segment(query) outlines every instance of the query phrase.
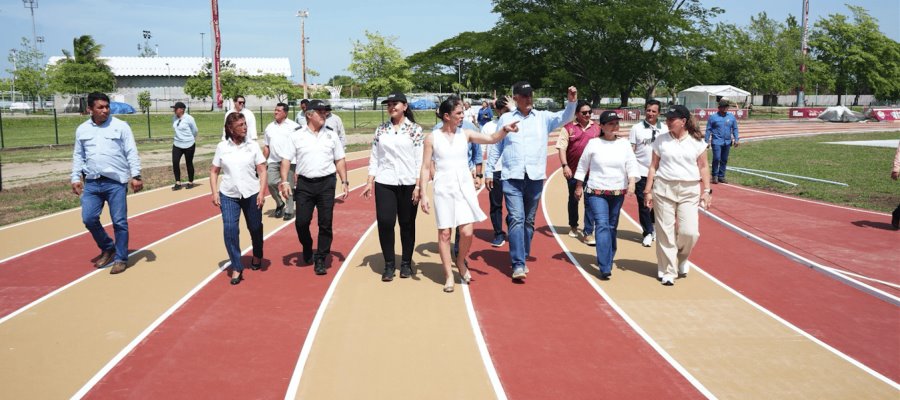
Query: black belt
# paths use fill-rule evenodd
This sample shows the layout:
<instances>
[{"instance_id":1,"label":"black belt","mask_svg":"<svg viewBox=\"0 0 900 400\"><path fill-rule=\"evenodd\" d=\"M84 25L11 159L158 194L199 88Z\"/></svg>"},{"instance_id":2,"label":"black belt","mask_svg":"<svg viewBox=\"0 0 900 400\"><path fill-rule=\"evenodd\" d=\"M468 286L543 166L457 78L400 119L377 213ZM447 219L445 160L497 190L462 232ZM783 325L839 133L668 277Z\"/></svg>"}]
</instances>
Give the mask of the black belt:
<instances>
[{"instance_id":1,"label":"black belt","mask_svg":"<svg viewBox=\"0 0 900 400\"><path fill-rule=\"evenodd\" d=\"M85 182L94 182L109 181L113 181L117 183L121 183L117 180L103 176L98 177L100 178L90 179L85 179Z\"/></svg>"},{"instance_id":2,"label":"black belt","mask_svg":"<svg viewBox=\"0 0 900 400\"><path fill-rule=\"evenodd\" d=\"M301 175L298 175L299 179L305 182L311 183L315 183L324 181L327 179L336 177L335 176L335 174L331 174L325 176L313 178L309 178Z\"/></svg>"}]
</instances>

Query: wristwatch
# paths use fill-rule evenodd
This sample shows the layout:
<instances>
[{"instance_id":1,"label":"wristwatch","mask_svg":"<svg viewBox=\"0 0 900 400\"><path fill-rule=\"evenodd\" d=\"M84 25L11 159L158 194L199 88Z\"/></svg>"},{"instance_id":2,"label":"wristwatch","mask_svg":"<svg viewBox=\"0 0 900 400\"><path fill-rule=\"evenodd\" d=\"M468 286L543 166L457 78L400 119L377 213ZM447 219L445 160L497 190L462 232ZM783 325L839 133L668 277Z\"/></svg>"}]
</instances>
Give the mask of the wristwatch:
<instances>
[{"instance_id":1,"label":"wristwatch","mask_svg":"<svg viewBox=\"0 0 900 400\"><path fill-rule=\"evenodd\" d=\"M711 196L712 192L712 189L706 189L705 188L704 193L710 194Z\"/></svg>"},{"instance_id":2,"label":"wristwatch","mask_svg":"<svg viewBox=\"0 0 900 400\"><path fill-rule=\"evenodd\" d=\"M476 178L482 178L485 176L482 174L476 174Z\"/></svg>"},{"instance_id":3,"label":"wristwatch","mask_svg":"<svg viewBox=\"0 0 900 400\"><path fill-rule=\"evenodd\" d=\"M133 177L132 178L132 179L140 181L142 181L142 179L141 175L137 175Z\"/></svg>"}]
</instances>

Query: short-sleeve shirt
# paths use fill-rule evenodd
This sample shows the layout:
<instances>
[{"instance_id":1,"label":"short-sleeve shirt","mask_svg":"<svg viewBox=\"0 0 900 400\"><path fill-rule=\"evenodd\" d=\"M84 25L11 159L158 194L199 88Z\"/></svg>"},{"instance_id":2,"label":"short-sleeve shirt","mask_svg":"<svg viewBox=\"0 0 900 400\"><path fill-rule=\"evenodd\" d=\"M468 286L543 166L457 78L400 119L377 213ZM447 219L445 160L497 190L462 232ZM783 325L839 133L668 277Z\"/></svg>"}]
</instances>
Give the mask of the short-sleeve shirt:
<instances>
[{"instance_id":1,"label":"short-sleeve shirt","mask_svg":"<svg viewBox=\"0 0 900 400\"><path fill-rule=\"evenodd\" d=\"M658 155L660 159L659 166L656 172L656 176L665 180L680 181L699 181L701 177L699 169L697 165L697 158L706 151L707 145L704 141L695 139L689 134L685 133L681 139L676 139L670 134L658 135L656 141L652 144L654 153Z\"/></svg>"},{"instance_id":2,"label":"short-sleeve shirt","mask_svg":"<svg viewBox=\"0 0 900 400\"><path fill-rule=\"evenodd\" d=\"M659 137L668 132L668 127L659 120L655 125L649 124L646 120L642 120L631 127L629 135L629 142L634 146L634 150L638 163L638 169L641 176L647 176L652 158L652 143Z\"/></svg>"},{"instance_id":3,"label":"short-sleeve shirt","mask_svg":"<svg viewBox=\"0 0 900 400\"><path fill-rule=\"evenodd\" d=\"M283 159L292 159L296 165L295 174L308 178L318 178L336 173L335 161L342 159L346 156L339 136L327 126L323 126L317 134L310 131L308 127L300 129L290 136L290 141L281 141L286 144L275 149Z\"/></svg>"},{"instance_id":4,"label":"short-sleeve shirt","mask_svg":"<svg viewBox=\"0 0 900 400\"><path fill-rule=\"evenodd\" d=\"M269 147L269 156L267 160L268 163L280 163L282 159L272 149L278 141L289 137L293 132L299 128L299 125L295 122L289 119L286 119L280 124L274 121L267 125L264 132L264 145Z\"/></svg>"},{"instance_id":5,"label":"short-sleeve shirt","mask_svg":"<svg viewBox=\"0 0 900 400\"><path fill-rule=\"evenodd\" d=\"M218 143L212 163L215 166L221 168L222 179L218 189L223 195L233 198L247 198L259 192L260 186L256 168L260 164L264 164L266 160L256 142L247 140L238 145L229 140Z\"/></svg>"}]
</instances>

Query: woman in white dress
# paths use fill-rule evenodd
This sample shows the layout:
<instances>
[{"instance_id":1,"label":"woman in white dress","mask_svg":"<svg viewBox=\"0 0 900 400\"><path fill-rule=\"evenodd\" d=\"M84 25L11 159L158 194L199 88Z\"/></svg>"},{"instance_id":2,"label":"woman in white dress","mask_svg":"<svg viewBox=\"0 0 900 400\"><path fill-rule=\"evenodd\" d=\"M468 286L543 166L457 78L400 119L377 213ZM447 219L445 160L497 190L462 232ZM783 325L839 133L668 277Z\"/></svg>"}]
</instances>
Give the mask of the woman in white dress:
<instances>
[{"instance_id":1,"label":"woman in white dress","mask_svg":"<svg viewBox=\"0 0 900 400\"><path fill-rule=\"evenodd\" d=\"M487 135L458 127L465 114L459 98L452 96L440 104L438 113L443 122L443 126L429 134L425 140L423 160L431 160L434 164L434 203L438 232L440 254L446 278L443 290L447 292L454 292L454 280L451 267L450 242L452 228L457 227L460 234L460 243L456 263L463 282L467 283L472 279L465 260L471 244L474 222L485 220L486 216L481 209L478 201L474 182L468 166L468 142L479 144L494 144L501 140L510 132L518 132L517 121L507 125L491 135ZM430 213L430 202L425 192L417 185L413 193L414 198L418 199L423 212ZM428 182L431 175L431 166L426 161L422 166L420 174L420 182Z\"/></svg>"}]
</instances>

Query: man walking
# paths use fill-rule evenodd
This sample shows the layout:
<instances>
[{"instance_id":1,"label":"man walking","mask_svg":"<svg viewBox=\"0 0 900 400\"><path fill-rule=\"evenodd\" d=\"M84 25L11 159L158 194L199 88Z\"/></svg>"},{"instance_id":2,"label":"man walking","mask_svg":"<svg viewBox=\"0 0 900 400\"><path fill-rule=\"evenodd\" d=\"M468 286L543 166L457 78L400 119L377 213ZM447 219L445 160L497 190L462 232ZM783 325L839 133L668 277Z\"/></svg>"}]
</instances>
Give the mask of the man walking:
<instances>
[{"instance_id":1,"label":"man walking","mask_svg":"<svg viewBox=\"0 0 900 400\"><path fill-rule=\"evenodd\" d=\"M101 268L112 262L111 274L116 274L126 271L128 256L127 187L130 182L133 192L139 192L143 186L141 178L141 164L132 131L127 123L114 117L110 117L109 99L107 95L95 92L88 95L87 102L91 118L76 128L71 183L73 193L81 196L82 220L102 253L97 257L94 267ZM99 218L105 203L109 205L115 240L109 237L102 225Z\"/></svg>"},{"instance_id":2,"label":"man walking","mask_svg":"<svg viewBox=\"0 0 900 400\"><path fill-rule=\"evenodd\" d=\"M327 265L325 259L330 253L330 248L333 236L332 221L335 196L336 174L340 177L343 193L340 199L346 199L349 190L346 169L344 148L337 135L331 128L325 126L324 111L329 107L320 100L312 100L309 106L310 110L306 111L307 127L290 136L290 141L282 141L286 146L279 146L276 150L281 158L281 194L286 198L290 198L291 191L288 173L292 159L296 162L294 197L298 211L295 226L302 249L303 263L315 262L314 272L319 276L327 273ZM318 246L314 255L312 247L313 243L310 231L310 226L314 207L318 212Z\"/></svg>"},{"instance_id":3,"label":"man walking","mask_svg":"<svg viewBox=\"0 0 900 400\"><path fill-rule=\"evenodd\" d=\"M243 95L238 95L233 98L234 107L225 114L225 119L227 120L228 115L232 113L239 113L244 115L247 126L246 140L256 143L258 138L256 121L254 115L250 109L245 107L246 100ZM223 126L222 141L226 140L224 129L224 123Z\"/></svg>"},{"instance_id":4,"label":"man walking","mask_svg":"<svg viewBox=\"0 0 900 400\"><path fill-rule=\"evenodd\" d=\"M578 239L579 202L575 195L577 181L574 177L574 172L585 148L590 140L599 136L600 132L600 126L591 120L592 108L588 101L582 100L577 102L575 121L567 123L560 132L556 146L564 176L567 180L568 188L568 222L570 227L569 236ZM594 234L594 224L592 215L585 206L583 237L583 242L591 246L596 245ZM587 200L585 196L585 205L587 205Z\"/></svg>"},{"instance_id":5,"label":"man walking","mask_svg":"<svg viewBox=\"0 0 900 400\"><path fill-rule=\"evenodd\" d=\"M300 113L297 114L295 121L298 125L302 127L306 127L306 121L305 112L307 111L309 102L311 102L307 99L302 99L300 103Z\"/></svg>"},{"instance_id":6,"label":"man walking","mask_svg":"<svg viewBox=\"0 0 900 400\"><path fill-rule=\"evenodd\" d=\"M644 191L646 187L647 177L653 153L652 144L658 136L668 133L668 127L659 120L660 102L654 99L649 99L645 105L645 119L631 127L629 135L629 141L632 145L638 164L638 169L641 177L635 186L635 196L638 203L639 221L642 228L642 245L649 248L655 238L654 225L654 211L650 208L646 207L644 199Z\"/></svg>"},{"instance_id":7,"label":"man walking","mask_svg":"<svg viewBox=\"0 0 900 400\"><path fill-rule=\"evenodd\" d=\"M737 147L739 143L738 125L734 115L728 112L729 105L728 101L723 99L719 102L718 113L710 115L707 123L705 137L706 142L712 147L713 155L711 178L713 184L720 183L727 183L725 176L729 153L732 146Z\"/></svg>"},{"instance_id":8,"label":"man walking","mask_svg":"<svg viewBox=\"0 0 900 400\"><path fill-rule=\"evenodd\" d=\"M281 141L290 141L290 136L295 134L294 132L301 128L298 124L287 118L289 107L286 103L279 103L275 106L274 115L274 121L267 125L264 132L264 141L263 154L267 159L267 175L269 191L276 203L276 208L273 216L288 221L294 218L294 202L292 198L285 197L283 200L278 190L281 179L280 171L282 158L273 149ZM295 164L291 162L288 177L294 176Z\"/></svg>"},{"instance_id":9,"label":"man walking","mask_svg":"<svg viewBox=\"0 0 900 400\"><path fill-rule=\"evenodd\" d=\"M341 118L337 115L333 113L330 105L320 100L319 103L324 106L320 112L325 119L325 126L337 135L342 146L346 146L345 129Z\"/></svg>"},{"instance_id":10,"label":"man walking","mask_svg":"<svg viewBox=\"0 0 900 400\"><path fill-rule=\"evenodd\" d=\"M577 100L577 89L573 86L568 87L568 101L564 110L558 112L540 111L533 110L533 87L527 82L522 81L513 85L513 98L517 108L501 117L498 122L498 126L504 126L515 121L519 121L519 134L509 135L492 147L487 164L488 174L492 174L492 166L502 157L503 169L501 175L502 184L507 210L508 239L514 280L524 280L528 271L525 262L530 253L531 245L534 229L534 219L546 174L547 144L550 132L572 120L575 112Z\"/></svg>"},{"instance_id":11,"label":"man walking","mask_svg":"<svg viewBox=\"0 0 900 400\"><path fill-rule=\"evenodd\" d=\"M492 247L502 247L506 242L507 235L503 228L503 221L502 214L503 196L501 176L502 172L502 160L498 160L492 167L493 173L485 177L485 185L489 193L489 201L490 203L489 214L494 234L494 237L491 243ZM494 105L497 115L500 116L507 112L507 98L502 98L494 101ZM482 133L490 135L499 129L496 121L492 120L485 123L482 128ZM490 148L494 145L486 145L484 151L486 154L490 154Z\"/></svg>"}]
</instances>

